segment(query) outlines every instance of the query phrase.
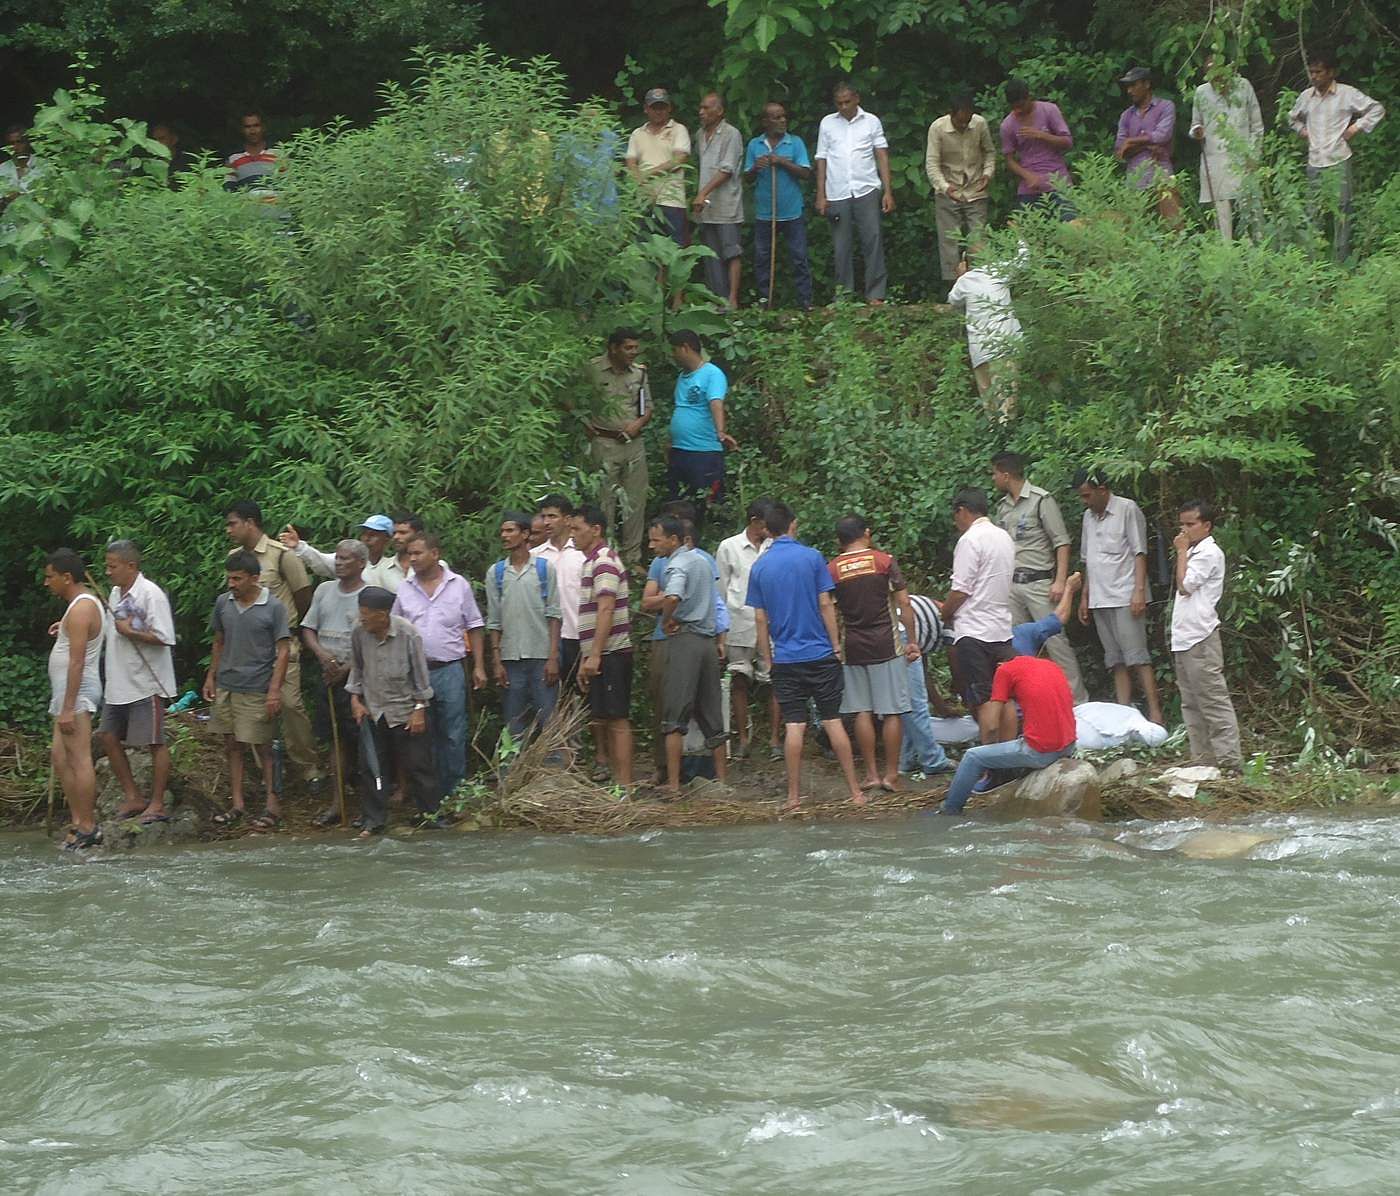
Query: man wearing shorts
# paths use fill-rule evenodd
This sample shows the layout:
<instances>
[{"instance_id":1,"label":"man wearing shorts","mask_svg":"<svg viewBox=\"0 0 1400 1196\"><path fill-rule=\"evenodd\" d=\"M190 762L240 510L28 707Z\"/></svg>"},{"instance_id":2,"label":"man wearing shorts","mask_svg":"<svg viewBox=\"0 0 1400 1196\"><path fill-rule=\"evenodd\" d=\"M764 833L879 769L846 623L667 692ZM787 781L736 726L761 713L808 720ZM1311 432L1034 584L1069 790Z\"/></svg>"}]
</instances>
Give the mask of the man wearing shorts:
<instances>
[{"instance_id":1,"label":"man wearing shorts","mask_svg":"<svg viewBox=\"0 0 1400 1196\"><path fill-rule=\"evenodd\" d=\"M118 818L139 816L142 824L169 821L164 800L170 772L170 757L164 734L165 705L177 695L171 648L176 641L171 606L165 593L142 573L140 551L131 540L117 540L108 545L105 556L105 571L113 586L109 595L105 653L106 681L99 737L124 796L114 815ZM126 751L128 747L151 751L151 791L149 800L138 791Z\"/></svg>"},{"instance_id":2,"label":"man wearing shorts","mask_svg":"<svg viewBox=\"0 0 1400 1196\"><path fill-rule=\"evenodd\" d=\"M1146 518L1135 501L1112 493L1107 477L1081 469L1071 480L1084 506L1081 536L1081 551L1085 566L1085 577L1079 605L1079 621L1086 626L1092 618L1104 650L1104 665L1113 675L1117 703L1131 705L1134 675L1146 699L1148 720L1165 726L1147 641L1147 607L1150 600L1147 566Z\"/></svg>"},{"instance_id":3,"label":"man wearing shorts","mask_svg":"<svg viewBox=\"0 0 1400 1196\"><path fill-rule=\"evenodd\" d=\"M729 611L730 626L727 638L727 666L731 681L731 702L732 724L737 737L737 756L746 759L751 749L749 718L750 696L757 685L769 681L768 675L758 675L755 668L757 657L757 631L754 611L746 603L751 568L771 542L766 525L766 515L771 502L766 499L756 499L748 505L744 530L720 542L716 554L721 595ZM771 715L771 757L781 759L780 718L774 700Z\"/></svg>"},{"instance_id":4,"label":"man wearing shorts","mask_svg":"<svg viewBox=\"0 0 1400 1196\"><path fill-rule=\"evenodd\" d=\"M628 788L633 781L633 739L630 716L633 665L627 572L616 554L604 540L608 520L597 506L584 504L574 516L574 545L584 556L579 593L579 687L587 694L595 743L605 745L612 782Z\"/></svg>"},{"instance_id":5,"label":"man wearing shorts","mask_svg":"<svg viewBox=\"0 0 1400 1196\"><path fill-rule=\"evenodd\" d=\"M944 621L952 625L956 652L963 681L963 700L978 722L983 744L994 742L997 728L994 712L981 710L990 698L992 679L998 665L1013 658L1012 621L1009 600L1016 551L1011 537L988 518L988 501L984 490L966 487L953 497L953 519L960 535L955 551L951 589L943 610Z\"/></svg>"},{"instance_id":6,"label":"man wearing shorts","mask_svg":"<svg viewBox=\"0 0 1400 1196\"><path fill-rule=\"evenodd\" d=\"M286 607L260 582L261 564L252 550L240 549L230 553L225 565L227 589L215 599L209 625L213 638L211 659L202 694L214 706L209 730L224 737L230 779L231 801L229 810L215 818L216 825L233 826L245 816L244 779L244 745L259 746L266 803L264 815L252 824L262 829L275 829L281 825L280 797L274 783L274 754L270 747L283 702L282 688L289 662L290 636Z\"/></svg>"},{"instance_id":7,"label":"man wearing shorts","mask_svg":"<svg viewBox=\"0 0 1400 1196\"><path fill-rule=\"evenodd\" d=\"M861 789L897 791L903 716L910 712L909 664L919 660L920 650L907 586L895 558L872 547L869 525L861 515L847 515L837 523L836 533L843 551L828 563L844 633L844 694L840 713L854 715L856 738L868 773ZM885 775L878 771L875 718L881 716L885 759ZM892 603L898 607L905 634L903 647L899 644L891 611Z\"/></svg>"},{"instance_id":8,"label":"man wearing shorts","mask_svg":"<svg viewBox=\"0 0 1400 1196\"><path fill-rule=\"evenodd\" d=\"M746 604L755 610L759 661L771 670L774 688L785 727L784 753L787 777L787 797L783 811L795 810L801 803L801 759L810 700L841 767L851 801L859 805L867 800L857 782L851 745L840 717L844 678L837 646L839 641L831 575L820 553L796 541L796 516L785 503L773 503L765 519L773 543L751 569Z\"/></svg>"}]
</instances>

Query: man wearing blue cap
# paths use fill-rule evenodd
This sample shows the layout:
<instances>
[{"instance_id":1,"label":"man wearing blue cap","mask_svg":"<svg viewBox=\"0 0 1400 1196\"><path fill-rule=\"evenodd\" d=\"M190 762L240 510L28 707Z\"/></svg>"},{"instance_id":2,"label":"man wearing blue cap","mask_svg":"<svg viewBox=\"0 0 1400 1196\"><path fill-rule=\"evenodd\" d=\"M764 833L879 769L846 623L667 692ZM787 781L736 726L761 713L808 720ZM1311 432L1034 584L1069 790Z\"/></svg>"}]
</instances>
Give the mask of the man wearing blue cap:
<instances>
[{"instance_id":1,"label":"man wearing blue cap","mask_svg":"<svg viewBox=\"0 0 1400 1196\"><path fill-rule=\"evenodd\" d=\"M385 552L392 540L395 529L394 521L384 514L375 514L366 518L359 528L359 538L368 550L369 562L363 571L364 584L381 587L395 593L405 578L405 571L395 552ZM312 573L325 578L335 577L335 555L321 551L302 539L295 526L288 524L279 537L282 544L294 552Z\"/></svg>"}]
</instances>

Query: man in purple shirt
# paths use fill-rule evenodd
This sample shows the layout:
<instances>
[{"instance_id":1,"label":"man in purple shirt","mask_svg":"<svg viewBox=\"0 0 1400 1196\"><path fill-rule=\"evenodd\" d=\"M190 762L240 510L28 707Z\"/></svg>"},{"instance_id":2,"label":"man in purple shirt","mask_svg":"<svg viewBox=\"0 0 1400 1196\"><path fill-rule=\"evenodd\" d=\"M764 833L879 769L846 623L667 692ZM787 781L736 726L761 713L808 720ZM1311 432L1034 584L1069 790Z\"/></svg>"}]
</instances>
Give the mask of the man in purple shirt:
<instances>
[{"instance_id":1,"label":"man in purple shirt","mask_svg":"<svg viewBox=\"0 0 1400 1196\"><path fill-rule=\"evenodd\" d=\"M1170 157L1175 124L1175 107L1171 101L1154 96L1151 73L1146 67L1132 67L1119 81L1132 102L1120 118L1114 148L1115 156L1125 163L1127 179L1140 190L1156 189L1158 196L1157 204L1160 217L1170 225L1176 226L1180 219L1180 206L1175 187L1170 181L1175 171Z\"/></svg>"},{"instance_id":2,"label":"man in purple shirt","mask_svg":"<svg viewBox=\"0 0 1400 1196\"><path fill-rule=\"evenodd\" d=\"M482 689L487 681L484 665L484 621L468 581L441 562L441 543L435 535L420 533L407 545L411 572L398 589L392 613L408 620L420 635L427 660L432 697L429 704L428 717L440 800L450 795L465 776L468 723L465 659L471 650L473 688Z\"/></svg>"},{"instance_id":3,"label":"man in purple shirt","mask_svg":"<svg viewBox=\"0 0 1400 1196\"><path fill-rule=\"evenodd\" d=\"M1018 180L1015 204L1020 207L1044 201L1053 205L1062 221L1073 220L1077 214L1063 190L1072 183L1064 155L1074 142L1060 110L1054 103L1033 98L1025 80L1010 79L1004 93L1011 110L1000 125L1002 150L1008 169Z\"/></svg>"}]
</instances>

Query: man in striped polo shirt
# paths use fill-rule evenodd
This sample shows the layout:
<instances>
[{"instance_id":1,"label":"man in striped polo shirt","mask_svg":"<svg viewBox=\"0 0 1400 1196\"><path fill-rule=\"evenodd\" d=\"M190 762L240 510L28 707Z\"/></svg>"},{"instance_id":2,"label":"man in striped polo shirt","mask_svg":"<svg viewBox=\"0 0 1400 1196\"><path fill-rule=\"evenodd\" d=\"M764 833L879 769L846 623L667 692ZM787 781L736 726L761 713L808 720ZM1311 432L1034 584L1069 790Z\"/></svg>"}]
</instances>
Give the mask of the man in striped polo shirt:
<instances>
[{"instance_id":1,"label":"man in striped polo shirt","mask_svg":"<svg viewBox=\"0 0 1400 1196\"><path fill-rule=\"evenodd\" d=\"M597 506L584 504L574 516L574 545L585 557L580 581L578 630L580 650L579 685L588 698L595 743L605 744L612 781L620 786L631 786L633 770L633 741L630 712L633 665L627 573L618 556L606 543L607 518Z\"/></svg>"},{"instance_id":2,"label":"man in striped polo shirt","mask_svg":"<svg viewBox=\"0 0 1400 1196\"><path fill-rule=\"evenodd\" d=\"M240 116L240 129L244 144L242 149L228 156L226 163L230 172L225 185L228 190L259 190L270 193L271 188L263 179L277 169L278 154L267 142L264 120L260 113L250 112Z\"/></svg>"}]
</instances>

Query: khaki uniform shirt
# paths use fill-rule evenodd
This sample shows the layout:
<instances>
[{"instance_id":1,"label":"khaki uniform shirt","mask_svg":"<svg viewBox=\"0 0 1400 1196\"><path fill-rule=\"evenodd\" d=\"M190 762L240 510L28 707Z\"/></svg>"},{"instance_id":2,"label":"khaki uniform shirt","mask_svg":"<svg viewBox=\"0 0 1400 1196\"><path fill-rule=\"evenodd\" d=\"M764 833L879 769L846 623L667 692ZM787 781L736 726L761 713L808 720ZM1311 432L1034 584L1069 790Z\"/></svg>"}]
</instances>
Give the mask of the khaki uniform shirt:
<instances>
[{"instance_id":1,"label":"khaki uniform shirt","mask_svg":"<svg viewBox=\"0 0 1400 1196\"><path fill-rule=\"evenodd\" d=\"M588 364L588 375L593 388L601 397L601 402L589 421L595 427L613 430L621 430L644 413L640 399L640 393L646 379L646 367L635 363L624 373L619 374L612 369L607 355L603 354L590 360Z\"/></svg>"},{"instance_id":2,"label":"khaki uniform shirt","mask_svg":"<svg viewBox=\"0 0 1400 1196\"><path fill-rule=\"evenodd\" d=\"M945 114L930 124L927 138L925 167L927 176L936 194L946 194L950 186L956 190L961 200L974 201L986 198L988 193L987 180L995 174L995 149L986 118L974 113L966 130L958 131L954 126L950 115Z\"/></svg>"},{"instance_id":3,"label":"khaki uniform shirt","mask_svg":"<svg viewBox=\"0 0 1400 1196\"><path fill-rule=\"evenodd\" d=\"M996 521L1013 539L1015 546L1015 565L1017 569L1038 572L1055 570L1055 550L1071 542L1062 514L1055 499L1042 488L1025 481L1019 499L1013 500L1010 494L1003 494L996 508Z\"/></svg>"},{"instance_id":4,"label":"khaki uniform shirt","mask_svg":"<svg viewBox=\"0 0 1400 1196\"><path fill-rule=\"evenodd\" d=\"M297 554L264 534L252 550L261 565L260 581L286 608L289 628L296 629L301 619L294 598L296 593L311 586L311 581L304 565Z\"/></svg>"}]
</instances>

